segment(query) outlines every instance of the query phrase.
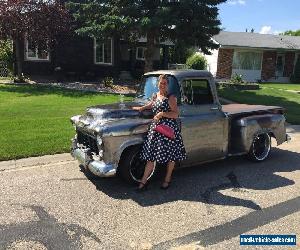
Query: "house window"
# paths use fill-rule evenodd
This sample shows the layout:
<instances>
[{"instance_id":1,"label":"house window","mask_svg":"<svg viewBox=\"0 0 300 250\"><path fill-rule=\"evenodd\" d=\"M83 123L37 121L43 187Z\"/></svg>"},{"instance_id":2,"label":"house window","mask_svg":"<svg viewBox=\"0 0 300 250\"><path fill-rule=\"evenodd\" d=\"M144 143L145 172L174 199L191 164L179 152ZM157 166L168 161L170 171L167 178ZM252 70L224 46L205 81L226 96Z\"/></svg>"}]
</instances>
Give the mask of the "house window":
<instances>
[{"instance_id":1,"label":"house window","mask_svg":"<svg viewBox=\"0 0 300 250\"><path fill-rule=\"evenodd\" d=\"M233 61L233 69L248 70L261 70L262 57L262 53L260 52L236 51L234 52Z\"/></svg>"},{"instance_id":2,"label":"house window","mask_svg":"<svg viewBox=\"0 0 300 250\"><path fill-rule=\"evenodd\" d=\"M49 51L48 45L46 44L47 43L38 45L29 40L26 40L25 43L25 60L38 61L48 61L50 60Z\"/></svg>"},{"instance_id":3,"label":"house window","mask_svg":"<svg viewBox=\"0 0 300 250\"><path fill-rule=\"evenodd\" d=\"M145 52L146 48L144 47L137 47L136 52L136 59L139 60L145 60Z\"/></svg>"},{"instance_id":4,"label":"house window","mask_svg":"<svg viewBox=\"0 0 300 250\"><path fill-rule=\"evenodd\" d=\"M112 43L112 39L110 38L104 40L94 39L94 60L95 64L103 64L112 65L112 47L113 49Z\"/></svg>"}]
</instances>

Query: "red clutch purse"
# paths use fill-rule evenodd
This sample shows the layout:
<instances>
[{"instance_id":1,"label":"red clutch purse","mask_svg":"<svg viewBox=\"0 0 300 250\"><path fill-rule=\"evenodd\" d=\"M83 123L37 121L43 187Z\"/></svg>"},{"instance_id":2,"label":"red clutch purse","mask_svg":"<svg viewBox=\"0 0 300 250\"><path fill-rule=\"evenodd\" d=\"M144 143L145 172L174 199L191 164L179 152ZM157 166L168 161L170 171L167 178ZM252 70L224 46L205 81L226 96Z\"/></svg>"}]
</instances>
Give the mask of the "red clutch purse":
<instances>
[{"instance_id":1,"label":"red clutch purse","mask_svg":"<svg viewBox=\"0 0 300 250\"><path fill-rule=\"evenodd\" d=\"M168 126L163 124L159 124L161 125L157 125L154 129L156 131L160 133L161 134L162 134L171 139L175 139L175 137L174 130Z\"/></svg>"}]
</instances>

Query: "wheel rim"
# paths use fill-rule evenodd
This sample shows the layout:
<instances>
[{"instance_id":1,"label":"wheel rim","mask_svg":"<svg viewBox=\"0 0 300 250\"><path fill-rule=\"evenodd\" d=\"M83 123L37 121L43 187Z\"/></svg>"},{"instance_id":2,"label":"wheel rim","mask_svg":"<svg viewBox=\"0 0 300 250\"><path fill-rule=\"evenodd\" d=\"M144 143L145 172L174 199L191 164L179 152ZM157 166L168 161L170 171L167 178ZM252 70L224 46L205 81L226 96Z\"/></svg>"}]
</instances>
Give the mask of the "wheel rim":
<instances>
[{"instance_id":1,"label":"wheel rim","mask_svg":"<svg viewBox=\"0 0 300 250\"><path fill-rule=\"evenodd\" d=\"M271 140L269 135L265 133L266 134L260 134L255 137L253 141L253 154L256 159L261 161L265 159L268 155L270 151L271 145Z\"/></svg>"},{"instance_id":2,"label":"wheel rim","mask_svg":"<svg viewBox=\"0 0 300 250\"><path fill-rule=\"evenodd\" d=\"M136 152L132 158L130 162L130 174L133 180L137 182L139 182L142 178L144 173L145 167L147 162L143 160L141 160L139 156L139 152ZM148 179L150 179L154 173L155 169L156 163L154 163L154 167L153 170L149 176Z\"/></svg>"}]
</instances>

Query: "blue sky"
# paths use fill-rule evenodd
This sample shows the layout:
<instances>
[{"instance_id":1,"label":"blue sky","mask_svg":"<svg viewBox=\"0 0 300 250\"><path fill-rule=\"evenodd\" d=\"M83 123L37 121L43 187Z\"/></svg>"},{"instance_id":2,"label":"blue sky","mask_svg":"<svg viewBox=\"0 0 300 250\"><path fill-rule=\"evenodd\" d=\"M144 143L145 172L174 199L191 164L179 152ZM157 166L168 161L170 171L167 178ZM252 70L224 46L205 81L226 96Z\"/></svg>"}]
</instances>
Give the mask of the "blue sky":
<instances>
[{"instance_id":1,"label":"blue sky","mask_svg":"<svg viewBox=\"0 0 300 250\"><path fill-rule=\"evenodd\" d=\"M227 2L219 5L219 17L222 23L222 27L227 31L235 31L244 32L248 27L248 30L254 29L256 33L275 34L288 30L295 30L300 29L300 0L227 0Z\"/></svg>"}]
</instances>

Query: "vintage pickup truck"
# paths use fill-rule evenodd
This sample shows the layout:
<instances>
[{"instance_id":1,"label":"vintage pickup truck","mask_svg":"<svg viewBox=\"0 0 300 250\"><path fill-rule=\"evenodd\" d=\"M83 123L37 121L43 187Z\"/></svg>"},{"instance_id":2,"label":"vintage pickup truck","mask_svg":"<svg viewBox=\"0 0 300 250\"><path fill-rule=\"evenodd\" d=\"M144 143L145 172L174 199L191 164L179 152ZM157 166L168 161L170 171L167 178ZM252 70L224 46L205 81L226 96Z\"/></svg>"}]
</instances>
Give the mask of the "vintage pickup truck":
<instances>
[{"instance_id":1,"label":"vintage pickup truck","mask_svg":"<svg viewBox=\"0 0 300 250\"><path fill-rule=\"evenodd\" d=\"M284 111L281 107L271 106L236 104L221 105L217 93L215 81L210 72L194 70L165 70L146 73L144 77L144 81L134 101L107 105L89 107L84 115L77 115L70 119L76 130L76 134L72 142L71 154L88 170L97 176L104 177L119 175L124 179L130 182L137 182L143 174L145 163L139 159L139 152L146 135L148 128L153 116L150 110L141 112L131 110L133 106L143 105L148 102L157 91L157 79L160 74L167 74L169 82L169 92L177 96L178 104L180 111L180 124L184 143L188 156L185 161L177 163L177 167L198 166L202 163L223 159L230 156L245 155L254 161L261 162L269 156L271 148L271 137L275 138L278 145L290 140L290 138L286 133Z\"/></svg>"}]
</instances>

